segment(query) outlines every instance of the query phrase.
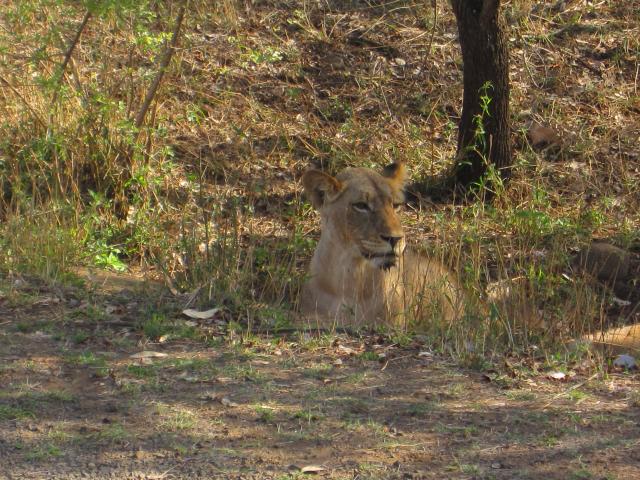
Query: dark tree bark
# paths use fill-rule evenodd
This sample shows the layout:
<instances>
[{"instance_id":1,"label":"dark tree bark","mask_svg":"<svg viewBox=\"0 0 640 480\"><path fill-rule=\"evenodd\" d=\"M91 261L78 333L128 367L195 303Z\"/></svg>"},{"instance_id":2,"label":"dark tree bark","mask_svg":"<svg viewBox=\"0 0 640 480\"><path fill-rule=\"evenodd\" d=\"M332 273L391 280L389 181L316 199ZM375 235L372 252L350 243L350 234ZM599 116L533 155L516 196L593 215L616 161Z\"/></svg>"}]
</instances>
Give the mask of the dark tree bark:
<instances>
[{"instance_id":1,"label":"dark tree bark","mask_svg":"<svg viewBox=\"0 0 640 480\"><path fill-rule=\"evenodd\" d=\"M488 164L493 164L501 178L505 179L509 176L512 163L509 114L509 87L508 52L506 26L500 12L500 0L450 0L457 22L463 61L463 78L464 86L462 116L459 126L458 147L456 158L455 183L465 188L481 179L487 171Z\"/></svg>"}]
</instances>

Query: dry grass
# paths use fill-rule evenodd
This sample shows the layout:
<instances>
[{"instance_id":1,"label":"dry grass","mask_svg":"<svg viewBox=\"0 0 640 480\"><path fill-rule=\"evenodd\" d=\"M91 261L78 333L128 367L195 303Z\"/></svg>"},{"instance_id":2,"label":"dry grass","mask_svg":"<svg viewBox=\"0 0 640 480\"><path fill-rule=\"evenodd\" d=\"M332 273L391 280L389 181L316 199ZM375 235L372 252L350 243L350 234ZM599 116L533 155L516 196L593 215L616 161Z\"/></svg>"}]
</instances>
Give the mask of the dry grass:
<instances>
[{"instance_id":1,"label":"dry grass","mask_svg":"<svg viewBox=\"0 0 640 480\"><path fill-rule=\"evenodd\" d=\"M222 2L213 11L206 2L192 1L178 49L142 129L136 131L131 124L155 73L164 38L172 29L178 6L163 2L95 12L62 76L58 67L84 13L76 4L41 1L3 4L0 34L0 143L2 268L9 271L30 271L55 279L78 262L117 268L140 265L151 274L167 276L180 291L200 288L202 303L226 304L239 320L281 321L293 305L318 230L315 216L301 200L296 179L311 164L335 171L347 165L378 166L393 160L405 160L414 180L429 179L449 166L454 153L462 83L455 23L446 1L432 6L399 2ZM496 302L490 317L434 334L442 345L482 352L497 347L549 343L614 322L606 290L568 271L570 254L592 238L605 238L636 251L640 241L638 138L640 39L638 2L601 1L597 6L574 0L559 9L552 3L508 2L504 10L511 26L512 109L517 168L513 179L492 203L424 204L406 211L405 218L412 241L454 266L471 290L484 297L486 284L503 279L513 292L507 301ZM525 134L533 122L552 127L561 144L540 152L531 148Z\"/></svg>"}]
</instances>

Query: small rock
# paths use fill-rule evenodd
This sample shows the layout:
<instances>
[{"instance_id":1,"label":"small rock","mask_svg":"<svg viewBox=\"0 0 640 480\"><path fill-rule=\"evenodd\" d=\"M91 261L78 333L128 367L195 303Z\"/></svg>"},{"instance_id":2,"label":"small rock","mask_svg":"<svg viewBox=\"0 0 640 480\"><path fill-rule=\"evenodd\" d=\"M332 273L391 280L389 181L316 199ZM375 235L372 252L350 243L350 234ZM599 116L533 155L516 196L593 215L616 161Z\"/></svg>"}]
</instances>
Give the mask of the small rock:
<instances>
[{"instance_id":1,"label":"small rock","mask_svg":"<svg viewBox=\"0 0 640 480\"><path fill-rule=\"evenodd\" d=\"M622 354L615 358L613 362L613 366L619 368L623 368L629 370L637 368L637 363L634 357L626 354Z\"/></svg>"},{"instance_id":2,"label":"small rock","mask_svg":"<svg viewBox=\"0 0 640 480\"><path fill-rule=\"evenodd\" d=\"M574 259L572 263L573 268L582 270L594 276L599 280L606 283L611 283L625 278L629 275L630 253L606 242L596 241L582 249Z\"/></svg>"}]
</instances>

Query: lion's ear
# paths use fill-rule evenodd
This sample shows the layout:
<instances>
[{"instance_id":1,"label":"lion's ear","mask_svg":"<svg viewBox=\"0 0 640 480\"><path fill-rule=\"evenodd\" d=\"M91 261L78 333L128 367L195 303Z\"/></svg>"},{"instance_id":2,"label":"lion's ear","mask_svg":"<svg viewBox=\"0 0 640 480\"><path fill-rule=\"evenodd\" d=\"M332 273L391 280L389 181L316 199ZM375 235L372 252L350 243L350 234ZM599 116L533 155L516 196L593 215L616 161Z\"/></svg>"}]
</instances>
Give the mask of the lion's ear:
<instances>
[{"instance_id":1,"label":"lion's ear","mask_svg":"<svg viewBox=\"0 0 640 480\"><path fill-rule=\"evenodd\" d=\"M309 170L302 176L302 182L305 193L312 204L316 209L320 209L326 201L334 198L343 189L343 184L338 180L332 176L318 170Z\"/></svg>"},{"instance_id":2,"label":"lion's ear","mask_svg":"<svg viewBox=\"0 0 640 480\"><path fill-rule=\"evenodd\" d=\"M403 188L407 180L408 175L404 164L400 162L396 162L386 166L381 173L385 177L398 188Z\"/></svg>"}]
</instances>

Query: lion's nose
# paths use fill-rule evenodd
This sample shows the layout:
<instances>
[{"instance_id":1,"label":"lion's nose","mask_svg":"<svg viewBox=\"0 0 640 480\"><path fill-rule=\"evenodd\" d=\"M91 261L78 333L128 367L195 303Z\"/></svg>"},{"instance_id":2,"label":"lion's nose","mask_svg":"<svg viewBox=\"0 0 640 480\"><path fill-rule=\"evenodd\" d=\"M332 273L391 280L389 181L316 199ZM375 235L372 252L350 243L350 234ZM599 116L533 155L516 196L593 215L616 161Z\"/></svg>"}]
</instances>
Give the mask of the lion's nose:
<instances>
[{"instance_id":1,"label":"lion's nose","mask_svg":"<svg viewBox=\"0 0 640 480\"><path fill-rule=\"evenodd\" d=\"M382 239L390 244L393 249L403 237L401 236L387 236L381 235Z\"/></svg>"}]
</instances>

